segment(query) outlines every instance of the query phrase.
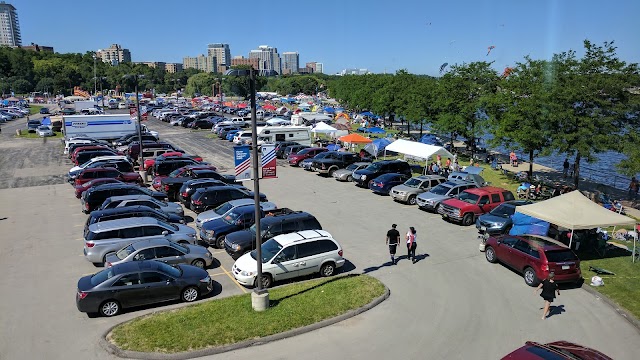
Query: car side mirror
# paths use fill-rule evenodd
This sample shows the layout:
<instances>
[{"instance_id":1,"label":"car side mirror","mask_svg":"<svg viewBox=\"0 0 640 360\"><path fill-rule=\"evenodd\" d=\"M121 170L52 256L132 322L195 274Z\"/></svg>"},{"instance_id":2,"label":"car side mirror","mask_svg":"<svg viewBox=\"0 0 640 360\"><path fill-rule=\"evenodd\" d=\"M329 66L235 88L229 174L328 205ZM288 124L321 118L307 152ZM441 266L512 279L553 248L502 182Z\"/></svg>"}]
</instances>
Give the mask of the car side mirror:
<instances>
[{"instance_id":1,"label":"car side mirror","mask_svg":"<svg viewBox=\"0 0 640 360\"><path fill-rule=\"evenodd\" d=\"M167 235L170 233L166 230L164 230L163 232L162 230L162 235L166 236Z\"/></svg>"},{"instance_id":2,"label":"car side mirror","mask_svg":"<svg viewBox=\"0 0 640 360\"><path fill-rule=\"evenodd\" d=\"M272 259L272 264L279 264L280 262L280 260L278 259L274 259L273 261Z\"/></svg>"}]
</instances>

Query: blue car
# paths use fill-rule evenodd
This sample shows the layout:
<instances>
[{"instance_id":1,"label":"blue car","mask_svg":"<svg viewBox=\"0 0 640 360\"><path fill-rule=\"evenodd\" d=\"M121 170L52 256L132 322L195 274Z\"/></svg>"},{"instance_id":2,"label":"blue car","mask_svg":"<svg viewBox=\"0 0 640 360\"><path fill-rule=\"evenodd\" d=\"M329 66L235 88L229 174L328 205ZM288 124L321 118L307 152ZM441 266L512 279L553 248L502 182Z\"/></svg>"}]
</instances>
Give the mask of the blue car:
<instances>
[{"instance_id":1,"label":"blue car","mask_svg":"<svg viewBox=\"0 0 640 360\"><path fill-rule=\"evenodd\" d=\"M369 184L369 189L375 193L385 195L389 195L390 190L395 186L402 184L410 178L410 176L405 174L395 173L388 173L380 176L372 180Z\"/></svg>"},{"instance_id":2,"label":"blue car","mask_svg":"<svg viewBox=\"0 0 640 360\"><path fill-rule=\"evenodd\" d=\"M232 141L236 133L240 131L241 130L232 130L227 133L226 140L231 141Z\"/></svg>"},{"instance_id":3,"label":"blue car","mask_svg":"<svg viewBox=\"0 0 640 360\"><path fill-rule=\"evenodd\" d=\"M220 248L224 248L224 237L229 233L246 229L252 226L255 222L255 205L251 204L252 205L240 206L230 210L219 218L204 222L200 231L200 239L207 244Z\"/></svg>"},{"instance_id":4,"label":"blue car","mask_svg":"<svg viewBox=\"0 0 640 360\"><path fill-rule=\"evenodd\" d=\"M49 114L49 109L45 107L44 107L40 109L39 113L42 114Z\"/></svg>"}]
</instances>

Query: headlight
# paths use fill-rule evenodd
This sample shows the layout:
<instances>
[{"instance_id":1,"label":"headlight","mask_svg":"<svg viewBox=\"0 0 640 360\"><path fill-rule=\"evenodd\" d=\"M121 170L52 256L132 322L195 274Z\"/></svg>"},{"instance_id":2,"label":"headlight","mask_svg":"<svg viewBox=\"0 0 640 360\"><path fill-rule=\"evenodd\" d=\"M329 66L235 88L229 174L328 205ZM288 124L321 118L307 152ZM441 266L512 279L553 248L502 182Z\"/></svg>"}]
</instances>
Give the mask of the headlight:
<instances>
[{"instance_id":1,"label":"headlight","mask_svg":"<svg viewBox=\"0 0 640 360\"><path fill-rule=\"evenodd\" d=\"M401 196L405 196L406 194L406 192L400 191L396 193Z\"/></svg>"},{"instance_id":2,"label":"headlight","mask_svg":"<svg viewBox=\"0 0 640 360\"><path fill-rule=\"evenodd\" d=\"M191 233L187 234L187 235L192 238L196 238L196 234L194 233Z\"/></svg>"},{"instance_id":3,"label":"headlight","mask_svg":"<svg viewBox=\"0 0 640 360\"><path fill-rule=\"evenodd\" d=\"M211 280L210 276L206 276L205 278L199 280L200 282L205 283L209 283Z\"/></svg>"},{"instance_id":4,"label":"headlight","mask_svg":"<svg viewBox=\"0 0 640 360\"><path fill-rule=\"evenodd\" d=\"M210 237L214 235L215 231L213 230L205 230L205 235Z\"/></svg>"},{"instance_id":5,"label":"headlight","mask_svg":"<svg viewBox=\"0 0 640 360\"><path fill-rule=\"evenodd\" d=\"M241 271L241 275L244 276L253 276L254 274L253 272L247 271Z\"/></svg>"},{"instance_id":6,"label":"headlight","mask_svg":"<svg viewBox=\"0 0 640 360\"><path fill-rule=\"evenodd\" d=\"M363 180L367 179L366 178L366 175L363 174L363 176L362 174L360 178Z\"/></svg>"},{"instance_id":7,"label":"headlight","mask_svg":"<svg viewBox=\"0 0 640 360\"><path fill-rule=\"evenodd\" d=\"M235 251L239 251L241 250L241 246L239 244L235 244L234 243L233 248Z\"/></svg>"}]
</instances>

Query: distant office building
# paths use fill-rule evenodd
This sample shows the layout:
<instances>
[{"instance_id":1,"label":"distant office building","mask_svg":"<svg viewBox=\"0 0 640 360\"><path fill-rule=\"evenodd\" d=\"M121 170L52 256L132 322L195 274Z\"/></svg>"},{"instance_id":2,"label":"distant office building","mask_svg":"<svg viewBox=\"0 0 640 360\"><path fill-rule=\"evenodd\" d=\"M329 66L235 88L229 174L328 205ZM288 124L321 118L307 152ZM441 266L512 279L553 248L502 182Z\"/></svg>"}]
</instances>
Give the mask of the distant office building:
<instances>
[{"instance_id":1,"label":"distant office building","mask_svg":"<svg viewBox=\"0 0 640 360\"><path fill-rule=\"evenodd\" d=\"M52 47L46 46L42 46L37 44L31 43L31 45L26 46L22 46L23 49L38 52L45 52L54 53L54 48Z\"/></svg>"},{"instance_id":2,"label":"distant office building","mask_svg":"<svg viewBox=\"0 0 640 360\"><path fill-rule=\"evenodd\" d=\"M166 63L162 62L136 62L133 64L141 64L146 65L152 68L160 68L164 69L166 65Z\"/></svg>"},{"instance_id":3,"label":"distant office building","mask_svg":"<svg viewBox=\"0 0 640 360\"><path fill-rule=\"evenodd\" d=\"M17 47L22 45L20 29L16 8L12 5L8 4L4 1L0 1L0 46L6 46Z\"/></svg>"},{"instance_id":4,"label":"distant office building","mask_svg":"<svg viewBox=\"0 0 640 360\"><path fill-rule=\"evenodd\" d=\"M353 68L351 69L344 69L337 74L337 75L341 76L348 75L365 75L371 73L367 70L369 69L357 69Z\"/></svg>"},{"instance_id":5,"label":"distant office building","mask_svg":"<svg viewBox=\"0 0 640 360\"><path fill-rule=\"evenodd\" d=\"M299 54L296 52L283 52L282 74L290 74L298 72L299 64Z\"/></svg>"},{"instance_id":6,"label":"distant office building","mask_svg":"<svg viewBox=\"0 0 640 360\"><path fill-rule=\"evenodd\" d=\"M298 69L298 73L303 74L311 74L313 73L313 69L308 67L304 67L306 68L300 68Z\"/></svg>"},{"instance_id":7,"label":"distant office building","mask_svg":"<svg viewBox=\"0 0 640 360\"><path fill-rule=\"evenodd\" d=\"M166 63L165 66L165 71L169 73L174 73L179 72L183 70L183 64L179 63Z\"/></svg>"},{"instance_id":8,"label":"distant office building","mask_svg":"<svg viewBox=\"0 0 640 360\"><path fill-rule=\"evenodd\" d=\"M204 54L194 57L183 57L183 66L185 70L191 68L199 70L206 72L215 72L217 68L217 60L215 56L209 55L206 56Z\"/></svg>"},{"instance_id":9,"label":"distant office building","mask_svg":"<svg viewBox=\"0 0 640 360\"><path fill-rule=\"evenodd\" d=\"M270 76L270 74L280 74L282 73L280 57L277 51L277 48L273 48L266 45L261 45L255 50L251 50L249 54L250 59L259 59L259 67L258 69L261 75Z\"/></svg>"},{"instance_id":10,"label":"distant office building","mask_svg":"<svg viewBox=\"0 0 640 360\"><path fill-rule=\"evenodd\" d=\"M316 67L315 72L318 73L324 73L323 67L323 63L316 62Z\"/></svg>"},{"instance_id":11,"label":"distant office building","mask_svg":"<svg viewBox=\"0 0 640 360\"><path fill-rule=\"evenodd\" d=\"M213 44L208 44L207 55L216 57L218 66L223 65L227 67L231 66L231 56L229 44L217 43Z\"/></svg>"},{"instance_id":12,"label":"distant office building","mask_svg":"<svg viewBox=\"0 0 640 360\"><path fill-rule=\"evenodd\" d=\"M96 53L96 57L100 59L105 63L113 65L117 65L121 63L126 63L131 62L131 54L129 50L123 48L118 44L112 44L109 48L105 49L99 49Z\"/></svg>"},{"instance_id":13,"label":"distant office building","mask_svg":"<svg viewBox=\"0 0 640 360\"><path fill-rule=\"evenodd\" d=\"M235 56L235 57L231 59L231 66L245 65L249 65L254 69L259 69L260 67L260 60L257 58L246 58L242 56Z\"/></svg>"},{"instance_id":14,"label":"distant office building","mask_svg":"<svg viewBox=\"0 0 640 360\"><path fill-rule=\"evenodd\" d=\"M305 64L305 68L311 69L311 73L315 73L316 71L316 62L308 62Z\"/></svg>"}]
</instances>

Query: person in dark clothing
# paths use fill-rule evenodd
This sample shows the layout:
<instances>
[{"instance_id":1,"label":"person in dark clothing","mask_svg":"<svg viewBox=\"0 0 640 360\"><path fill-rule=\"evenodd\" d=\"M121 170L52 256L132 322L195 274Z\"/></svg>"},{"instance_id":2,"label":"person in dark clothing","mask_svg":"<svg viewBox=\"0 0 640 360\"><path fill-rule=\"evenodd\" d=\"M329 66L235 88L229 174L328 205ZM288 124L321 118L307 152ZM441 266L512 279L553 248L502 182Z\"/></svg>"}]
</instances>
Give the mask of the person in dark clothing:
<instances>
[{"instance_id":1,"label":"person in dark clothing","mask_svg":"<svg viewBox=\"0 0 640 360\"><path fill-rule=\"evenodd\" d=\"M392 224L392 228L387 232L386 240L386 244L388 244L391 261L392 265L395 265L396 263L395 257L397 246L399 242L400 234L396 229L397 225L396 224Z\"/></svg>"},{"instance_id":2,"label":"person in dark clothing","mask_svg":"<svg viewBox=\"0 0 640 360\"><path fill-rule=\"evenodd\" d=\"M560 293L557 283L554 282L554 273L550 272L547 279L543 280L539 285L534 291L534 295L538 290L542 289L540 296L545 300L542 320L546 319L549 315L550 303L555 299L556 293L559 297Z\"/></svg>"},{"instance_id":3,"label":"person in dark clothing","mask_svg":"<svg viewBox=\"0 0 640 360\"><path fill-rule=\"evenodd\" d=\"M568 159L569 158L565 158L563 165L563 178L566 178L569 170L570 165Z\"/></svg>"}]
</instances>

